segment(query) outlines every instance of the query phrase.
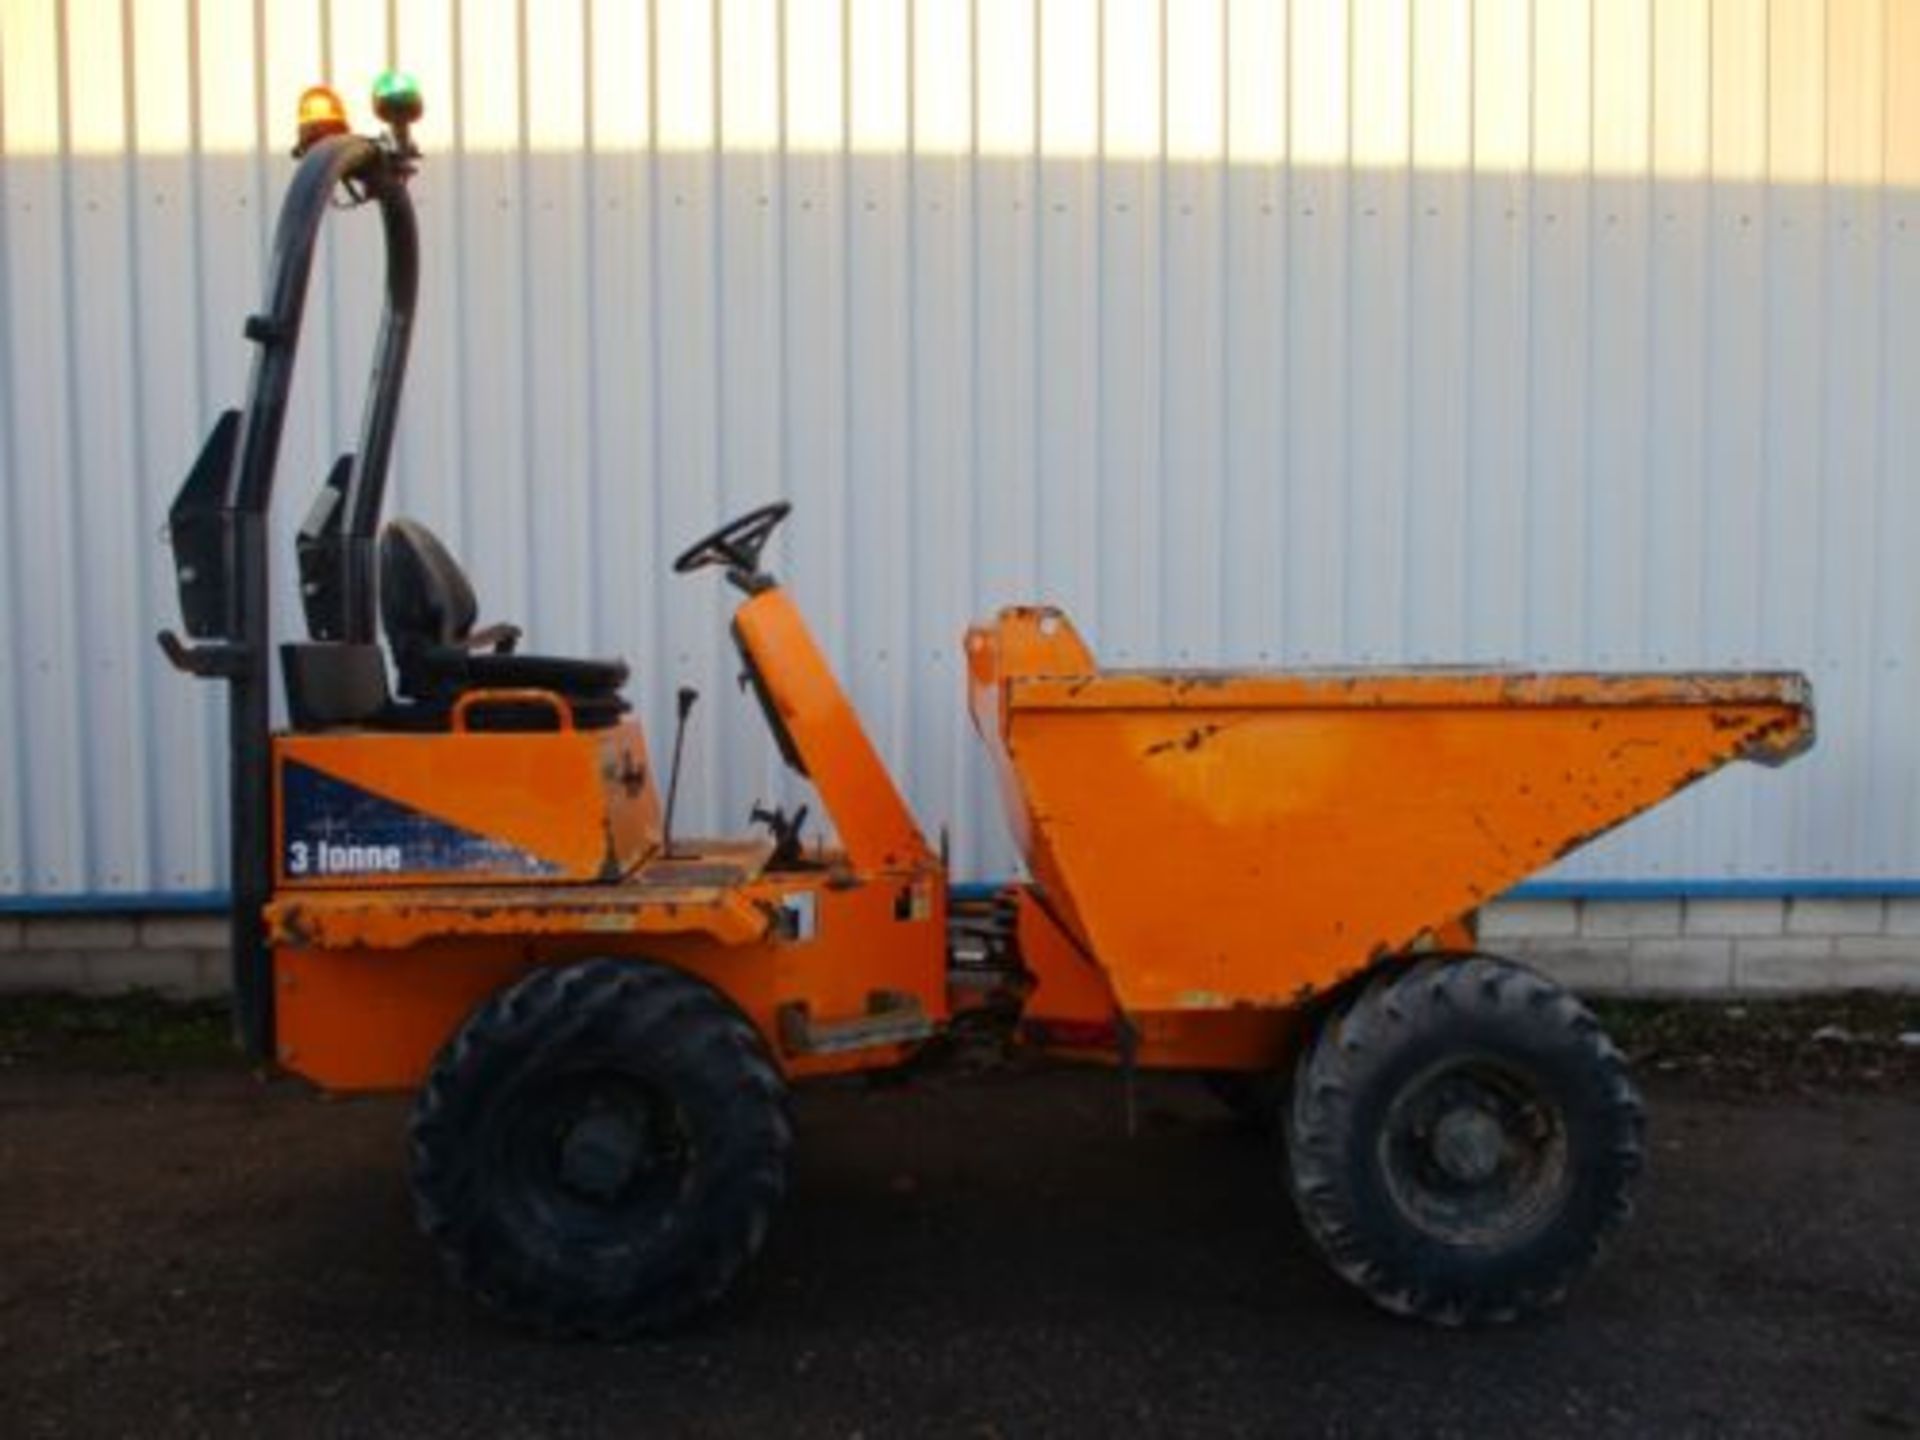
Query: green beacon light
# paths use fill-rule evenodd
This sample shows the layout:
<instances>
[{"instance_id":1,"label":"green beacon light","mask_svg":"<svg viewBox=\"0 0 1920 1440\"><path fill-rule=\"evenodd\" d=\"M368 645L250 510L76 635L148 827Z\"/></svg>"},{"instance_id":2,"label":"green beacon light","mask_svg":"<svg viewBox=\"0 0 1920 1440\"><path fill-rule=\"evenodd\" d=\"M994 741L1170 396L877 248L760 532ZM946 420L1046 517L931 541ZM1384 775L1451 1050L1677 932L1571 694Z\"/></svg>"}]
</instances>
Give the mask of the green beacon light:
<instances>
[{"instance_id":1,"label":"green beacon light","mask_svg":"<svg viewBox=\"0 0 1920 1440\"><path fill-rule=\"evenodd\" d=\"M418 83L410 73L396 69L382 72L374 83L372 97L374 111L378 118L394 130L397 138L403 138L407 129L421 118L424 107Z\"/></svg>"}]
</instances>

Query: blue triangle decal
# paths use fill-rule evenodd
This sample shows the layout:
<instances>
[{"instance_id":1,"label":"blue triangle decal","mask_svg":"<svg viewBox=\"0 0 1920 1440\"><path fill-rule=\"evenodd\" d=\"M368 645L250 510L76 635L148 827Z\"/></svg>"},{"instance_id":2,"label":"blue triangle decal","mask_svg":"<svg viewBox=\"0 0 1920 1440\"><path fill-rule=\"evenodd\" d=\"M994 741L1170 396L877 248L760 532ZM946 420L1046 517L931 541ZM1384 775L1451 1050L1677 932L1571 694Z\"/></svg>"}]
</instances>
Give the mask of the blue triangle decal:
<instances>
[{"instance_id":1,"label":"blue triangle decal","mask_svg":"<svg viewBox=\"0 0 1920 1440\"><path fill-rule=\"evenodd\" d=\"M364 789L298 761L286 760L281 764L282 871L290 880L303 881L401 876L429 879L436 875L482 873L507 877L548 877L560 873L559 867L525 850L476 833Z\"/></svg>"}]
</instances>

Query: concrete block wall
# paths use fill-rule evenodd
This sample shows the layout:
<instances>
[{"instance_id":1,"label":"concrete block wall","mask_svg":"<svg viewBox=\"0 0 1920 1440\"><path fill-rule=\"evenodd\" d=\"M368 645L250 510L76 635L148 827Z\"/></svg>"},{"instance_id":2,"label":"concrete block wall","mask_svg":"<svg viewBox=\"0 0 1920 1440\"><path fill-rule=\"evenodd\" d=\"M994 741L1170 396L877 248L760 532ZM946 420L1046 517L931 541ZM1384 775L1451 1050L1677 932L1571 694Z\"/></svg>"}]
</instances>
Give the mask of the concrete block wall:
<instances>
[{"instance_id":1,"label":"concrete block wall","mask_svg":"<svg viewBox=\"0 0 1920 1440\"><path fill-rule=\"evenodd\" d=\"M1538 966L1578 991L1646 996L1779 995L1862 989L1920 993L1920 899L1867 896L1858 898L1601 900L1514 900L1492 906L1482 915L1481 942L1486 949Z\"/></svg>"},{"instance_id":2,"label":"concrete block wall","mask_svg":"<svg viewBox=\"0 0 1920 1440\"><path fill-rule=\"evenodd\" d=\"M1853 989L1920 992L1920 898L1863 897L1840 899L1515 900L1492 905L1481 916L1481 942L1484 949L1535 965L1581 993L1658 996L1779 995ZM146 989L181 998L216 995L226 988L225 925L217 915L106 915L0 917L0 993L63 992L99 995Z\"/></svg>"},{"instance_id":3,"label":"concrete block wall","mask_svg":"<svg viewBox=\"0 0 1920 1440\"><path fill-rule=\"evenodd\" d=\"M207 915L98 915L0 917L0 993L61 993L107 995L145 989L182 1000L220 995L227 987L226 924L222 917Z\"/></svg>"}]
</instances>

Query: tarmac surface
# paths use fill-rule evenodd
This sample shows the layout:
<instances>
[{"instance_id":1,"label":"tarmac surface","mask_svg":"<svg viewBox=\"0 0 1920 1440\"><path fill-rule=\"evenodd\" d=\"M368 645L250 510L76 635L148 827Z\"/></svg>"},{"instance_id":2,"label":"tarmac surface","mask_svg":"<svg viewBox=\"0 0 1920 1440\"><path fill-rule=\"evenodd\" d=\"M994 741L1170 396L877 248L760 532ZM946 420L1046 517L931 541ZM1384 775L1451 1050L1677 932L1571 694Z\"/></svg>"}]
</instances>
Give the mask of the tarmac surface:
<instances>
[{"instance_id":1,"label":"tarmac surface","mask_svg":"<svg viewBox=\"0 0 1920 1440\"><path fill-rule=\"evenodd\" d=\"M721 1311L690 1334L616 1347L536 1339L486 1317L446 1286L413 1226L403 1175L402 1101L325 1101L294 1080L265 1083L227 1063L101 1066L0 1055L0 1431L13 1435L263 1433L827 1435L1254 1434L1920 1435L1920 1088L1907 1084L1732 1095L1695 1076L1654 1075L1648 1086L1651 1162L1638 1216L1563 1315L1517 1329L1464 1334L1424 1329L1375 1313L1318 1264L1292 1215L1273 1144L1238 1131L1196 1085L1171 1078L1142 1082L1132 1138L1116 1077L1067 1071L958 1073L805 1093L794 1191L761 1261Z\"/></svg>"}]
</instances>

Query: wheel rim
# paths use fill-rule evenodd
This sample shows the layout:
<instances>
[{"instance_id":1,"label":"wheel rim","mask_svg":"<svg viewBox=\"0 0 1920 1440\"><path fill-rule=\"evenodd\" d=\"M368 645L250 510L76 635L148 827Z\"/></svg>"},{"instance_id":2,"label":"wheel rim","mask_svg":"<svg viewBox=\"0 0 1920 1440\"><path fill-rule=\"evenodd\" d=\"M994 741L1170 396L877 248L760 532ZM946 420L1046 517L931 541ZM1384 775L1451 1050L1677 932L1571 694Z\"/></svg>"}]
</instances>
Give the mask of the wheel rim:
<instances>
[{"instance_id":1,"label":"wheel rim","mask_svg":"<svg viewBox=\"0 0 1920 1440\"><path fill-rule=\"evenodd\" d=\"M1379 1160L1391 1198L1404 1217L1431 1238L1459 1247L1505 1248L1524 1240L1550 1219L1564 1202L1571 1178L1565 1116L1525 1069L1486 1056L1447 1060L1419 1074L1396 1094L1379 1137Z\"/></svg>"},{"instance_id":2,"label":"wheel rim","mask_svg":"<svg viewBox=\"0 0 1920 1440\"><path fill-rule=\"evenodd\" d=\"M502 1167L514 1220L545 1235L588 1244L629 1243L669 1219L690 1188L694 1167L692 1133L686 1114L666 1089L618 1071L586 1071L553 1076L515 1097L502 1116L497 1162Z\"/></svg>"}]
</instances>

